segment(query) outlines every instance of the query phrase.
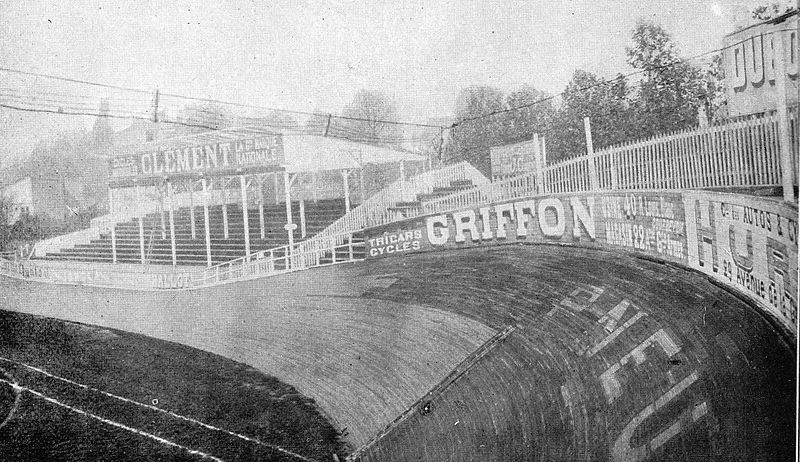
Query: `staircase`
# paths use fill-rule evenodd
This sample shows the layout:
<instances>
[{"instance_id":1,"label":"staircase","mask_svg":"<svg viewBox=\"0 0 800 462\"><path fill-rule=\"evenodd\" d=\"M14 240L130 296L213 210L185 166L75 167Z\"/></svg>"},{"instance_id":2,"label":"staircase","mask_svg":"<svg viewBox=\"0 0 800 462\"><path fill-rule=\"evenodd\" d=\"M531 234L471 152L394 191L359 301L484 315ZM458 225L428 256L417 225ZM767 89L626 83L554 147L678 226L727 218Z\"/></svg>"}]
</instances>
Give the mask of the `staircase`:
<instances>
[{"instance_id":1,"label":"staircase","mask_svg":"<svg viewBox=\"0 0 800 462\"><path fill-rule=\"evenodd\" d=\"M398 215L398 218L404 218L416 216L424 213L424 203L466 190L471 189L475 186L471 179L452 180L448 186L432 188L431 192L425 193L420 193L416 195L416 200L412 201L401 201L388 209Z\"/></svg>"}]
</instances>

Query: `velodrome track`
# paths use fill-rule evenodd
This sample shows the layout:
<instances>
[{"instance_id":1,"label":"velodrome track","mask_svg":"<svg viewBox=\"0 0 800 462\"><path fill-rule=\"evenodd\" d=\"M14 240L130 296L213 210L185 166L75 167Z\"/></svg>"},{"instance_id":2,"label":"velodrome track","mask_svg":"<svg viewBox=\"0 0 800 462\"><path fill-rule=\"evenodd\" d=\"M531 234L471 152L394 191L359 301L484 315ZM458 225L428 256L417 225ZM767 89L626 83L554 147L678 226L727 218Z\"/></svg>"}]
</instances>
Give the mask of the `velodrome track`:
<instances>
[{"instance_id":1,"label":"velodrome track","mask_svg":"<svg viewBox=\"0 0 800 462\"><path fill-rule=\"evenodd\" d=\"M138 292L45 284L0 278L3 306L8 309L133 331L194 346L242 361L295 386L299 391L315 399L339 428L345 427L360 460L788 460L794 455L795 347L791 340L753 307L696 273L618 253L540 245L449 251L335 266L197 291L173 292ZM403 418L391 425L377 441L370 438L403 413ZM492 336L512 326L502 340Z\"/></svg>"}]
</instances>

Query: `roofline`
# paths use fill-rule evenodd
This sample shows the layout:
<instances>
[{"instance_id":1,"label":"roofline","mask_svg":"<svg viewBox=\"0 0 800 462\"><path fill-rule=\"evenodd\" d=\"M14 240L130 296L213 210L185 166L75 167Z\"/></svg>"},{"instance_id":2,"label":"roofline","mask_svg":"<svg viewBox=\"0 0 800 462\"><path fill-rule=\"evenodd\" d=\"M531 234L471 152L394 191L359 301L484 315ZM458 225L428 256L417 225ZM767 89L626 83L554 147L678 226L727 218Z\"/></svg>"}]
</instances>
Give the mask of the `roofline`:
<instances>
[{"instance_id":1,"label":"roofline","mask_svg":"<svg viewBox=\"0 0 800 462\"><path fill-rule=\"evenodd\" d=\"M758 23L747 26L743 28L730 33L723 37L726 38L735 35L752 28L767 24L777 24L786 21L790 17L798 14L799 10L796 8L774 18L769 19Z\"/></svg>"}]
</instances>

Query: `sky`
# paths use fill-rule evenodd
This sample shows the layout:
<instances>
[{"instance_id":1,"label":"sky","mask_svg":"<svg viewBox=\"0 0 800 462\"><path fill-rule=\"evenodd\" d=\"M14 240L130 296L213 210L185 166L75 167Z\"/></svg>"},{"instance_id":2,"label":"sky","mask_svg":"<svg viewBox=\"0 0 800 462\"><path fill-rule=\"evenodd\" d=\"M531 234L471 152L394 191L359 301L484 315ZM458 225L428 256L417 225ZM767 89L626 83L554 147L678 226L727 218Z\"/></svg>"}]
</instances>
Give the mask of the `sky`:
<instances>
[{"instance_id":1,"label":"sky","mask_svg":"<svg viewBox=\"0 0 800 462\"><path fill-rule=\"evenodd\" d=\"M625 63L625 49L638 19L654 20L672 33L684 57L721 47L722 37L749 16L749 11L764 1L742 0L640 0L494 1L302 0L255 2L242 0L101 2L84 1L0 1L0 67L43 73L127 87L303 111L339 112L360 88L381 91L396 100L402 120L422 122L451 114L458 91L469 85L490 85L508 92L525 84L554 94L562 91L576 68L610 77L630 70ZM0 137L20 139L31 119L0 108ZM38 131L59 130L71 123L53 115Z\"/></svg>"}]
</instances>

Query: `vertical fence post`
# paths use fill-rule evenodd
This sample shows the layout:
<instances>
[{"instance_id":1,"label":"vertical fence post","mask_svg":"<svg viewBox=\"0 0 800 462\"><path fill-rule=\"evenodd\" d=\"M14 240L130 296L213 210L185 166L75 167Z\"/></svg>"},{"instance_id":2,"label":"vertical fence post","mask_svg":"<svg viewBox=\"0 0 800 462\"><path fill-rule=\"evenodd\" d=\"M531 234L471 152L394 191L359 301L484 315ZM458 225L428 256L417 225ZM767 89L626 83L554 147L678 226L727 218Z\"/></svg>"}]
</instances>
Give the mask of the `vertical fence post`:
<instances>
[{"instance_id":1,"label":"vertical fence post","mask_svg":"<svg viewBox=\"0 0 800 462\"><path fill-rule=\"evenodd\" d=\"M783 40L785 35L780 32L773 32L775 64L775 78L777 97L778 128L779 136L780 156L782 175L781 183L783 190L783 197L786 202L794 202L794 180L795 170L792 153L792 148L789 136L789 127L786 92L786 56Z\"/></svg>"},{"instance_id":2,"label":"vertical fence post","mask_svg":"<svg viewBox=\"0 0 800 462\"><path fill-rule=\"evenodd\" d=\"M584 124L587 148L587 155L588 167L590 190L595 191L599 190L599 185L595 160L593 144L590 121L589 117L584 117Z\"/></svg>"},{"instance_id":3,"label":"vertical fence post","mask_svg":"<svg viewBox=\"0 0 800 462\"><path fill-rule=\"evenodd\" d=\"M611 189L615 190L619 189L617 168L616 161L616 155L617 151L615 149L611 149L608 153L608 159L610 171L611 181Z\"/></svg>"},{"instance_id":4,"label":"vertical fence post","mask_svg":"<svg viewBox=\"0 0 800 462\"><path fill-rule=\"evenodd\" d=\"M544 184L544 166L542 160L539 134L535 133L533 135L534 159L534 166L536 178L536 192L539 194L543 194L547 192Z\"/></svg>"},{"instance_id":5,"label":"vertical fence post","mask_svg":"<svg viewBox=\"0 0 800 462\"><path fill-rule=\"evenodd\" d=\"M300 221L301 235L302 238L306 238L306 222L305 209L304 198L301 197L299 204Z\"/></svg>"}]
</instances>

